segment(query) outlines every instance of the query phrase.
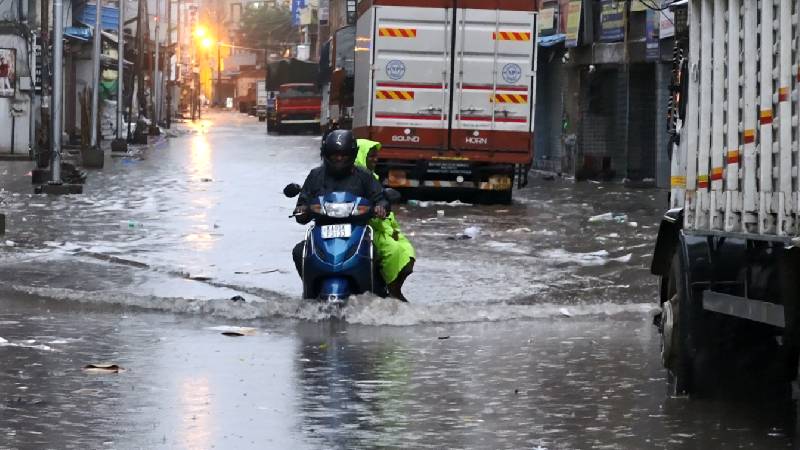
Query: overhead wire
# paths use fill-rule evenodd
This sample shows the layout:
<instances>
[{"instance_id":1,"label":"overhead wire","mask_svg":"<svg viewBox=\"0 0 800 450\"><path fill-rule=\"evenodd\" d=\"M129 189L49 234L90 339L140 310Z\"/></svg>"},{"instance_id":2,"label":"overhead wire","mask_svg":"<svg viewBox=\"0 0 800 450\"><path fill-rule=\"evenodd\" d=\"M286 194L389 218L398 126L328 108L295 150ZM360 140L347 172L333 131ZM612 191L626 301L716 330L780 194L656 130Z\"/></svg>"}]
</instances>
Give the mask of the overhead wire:
<instances>
[{"instance_id":1,"label":"overhead wire","mask_svg":"<svg viewBox=\"0 0 800 450\"><path fill-rule=\"evenodd\" d=\"M655 3L655 0L637 0L643 5L650 10L662 13L672 7L672 5L678 2L678 0L663 0L661 6L657 6ZM665 15L664 17L674 26L675 25L674 20L670 17Z\"/></svg>"}]
</instances>

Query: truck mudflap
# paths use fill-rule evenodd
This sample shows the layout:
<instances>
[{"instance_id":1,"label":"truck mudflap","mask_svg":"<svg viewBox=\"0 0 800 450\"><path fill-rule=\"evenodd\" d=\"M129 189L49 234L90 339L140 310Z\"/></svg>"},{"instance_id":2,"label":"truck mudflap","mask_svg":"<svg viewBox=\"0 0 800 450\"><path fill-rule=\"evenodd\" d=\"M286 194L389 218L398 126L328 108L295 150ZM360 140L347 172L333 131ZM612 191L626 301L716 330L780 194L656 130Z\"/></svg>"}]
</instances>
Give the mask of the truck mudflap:
<instances>
[{"instance_id":1,"label":"truck mudflap","mask_svg":"<svg viewBox=\"0 0 800 450\"><path fill-rule=\"evenodd\" d=\"M683 208L677 208L669 210L665 214L660 225L653 256L651 264L651 273L655 275L666 275L669 271L672 258L679 241L679 235L683 222Z\"/></svg>"}]
</instances>

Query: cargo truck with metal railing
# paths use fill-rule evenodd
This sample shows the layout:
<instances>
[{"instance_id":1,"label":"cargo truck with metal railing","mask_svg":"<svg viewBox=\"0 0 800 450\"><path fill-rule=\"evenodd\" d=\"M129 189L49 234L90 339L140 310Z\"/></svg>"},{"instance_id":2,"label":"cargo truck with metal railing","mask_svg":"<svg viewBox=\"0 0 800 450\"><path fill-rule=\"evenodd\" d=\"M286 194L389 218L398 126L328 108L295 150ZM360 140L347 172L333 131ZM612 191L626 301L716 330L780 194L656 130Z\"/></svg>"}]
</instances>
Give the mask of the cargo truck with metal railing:
<instances>
[{"instance_id":1,"label":"cargo truck with metal railing","mask_svg":"<svg viewBox=\"0 0 800 450\"><path fill-rule=\"evenodd\" d=\"M524 186L533 155L533 133L536 84L537 0L366 0L359 3L355 42L355 86L353 110L353 129L358 137L382 142L377 171L386 185L402 190L432 190L441 196L451 192L481 193L491 201L510 202L514 180Z\"/></svg>"},{"instance_id":2,"label":"cargo truck with metal railing","mask_svg":"<svg viewBox=\"0 0 800 450\"><path fill-rule=\"evenodd\" d=\"M660 226L651 268L661 281L660 298L661 312L656 321L661 333L663 363L667 370L669 386L674 393L698 393L734 374L729 368L743 365L746 359L775 365L785 382L796 378L800 346L800 197L798 187L800 92L798 4L797 0L692 0L688 2L688 44L676 49L673 114L672 165L670 207Z\"/></svg>"}]
</instances>

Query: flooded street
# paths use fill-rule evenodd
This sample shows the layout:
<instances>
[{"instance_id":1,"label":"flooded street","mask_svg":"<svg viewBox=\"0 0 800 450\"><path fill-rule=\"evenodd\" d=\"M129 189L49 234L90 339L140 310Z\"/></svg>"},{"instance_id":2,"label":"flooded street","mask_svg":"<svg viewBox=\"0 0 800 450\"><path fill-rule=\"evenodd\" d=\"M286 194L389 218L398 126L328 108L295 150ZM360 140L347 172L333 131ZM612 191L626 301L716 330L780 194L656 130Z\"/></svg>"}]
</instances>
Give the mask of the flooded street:
<instances>
[{"instance_id":1,"label":"flooded street","mask_svg":"<svg viewBox=\"0 0 800 450\"><path fill-rule=\"evenodd\" d=\"M0 211L8 215L7 231L0 244L0 448L544 448L548 449L599 448L792 448L795 442L794 405L770 397L705 400L666 397L657 330L652 323L659 285L648 269L658 223L667 203L661 191L628 189L613 184L575 183L533 175L530 186L517 192L512 206L424 202L396 207L398 220L418 251L418 263L405 288L410 304L365 295L351 300L339 320L300 298L301 289L289 252L306 230L288 218L295 204L280 193L287 183L300 182L319 161L318 136L271 136L256 119L235 113L209 113L201 124L182 124L176 136L122 156L107 157L105 169L90 172L83 196L61 198L32 195L28 162L0 162ZM84 371L86 364L114 363L124 369L118 373ZM224 331L239 331L245 336L225 337Z\"/></svg>"}]
</instances>

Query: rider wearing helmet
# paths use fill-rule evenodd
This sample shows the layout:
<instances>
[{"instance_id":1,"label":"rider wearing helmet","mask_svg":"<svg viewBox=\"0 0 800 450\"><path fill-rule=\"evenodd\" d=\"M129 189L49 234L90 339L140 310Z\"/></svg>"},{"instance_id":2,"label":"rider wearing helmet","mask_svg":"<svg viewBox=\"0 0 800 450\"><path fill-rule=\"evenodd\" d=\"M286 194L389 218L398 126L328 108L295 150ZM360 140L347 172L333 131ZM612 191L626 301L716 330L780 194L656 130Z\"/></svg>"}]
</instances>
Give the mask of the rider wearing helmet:
<instances>
[{"instance_id":1,"label":"rider wearing helmet","mask_svg":"<svg viewBox=\"0 0 800 450\"><path fill-rule=\"evenodd\" d=\"M347 130L334 130L322 137L321 149L322 165L312 170L307 177L302 187L294 213L297 222L301 224L307 224L312 218L309 213L308 206L314 198L333 192L347 192L368 199L374 206L374 213L376 217L383 218L387 217L389 205L383 194L382 186L367 169L354 166L358 150L356 140L351 131ZM299 274L301 274L303 248L304 242L300 242L293 250L293 258Z\"/></svg>"}]
</instances>

